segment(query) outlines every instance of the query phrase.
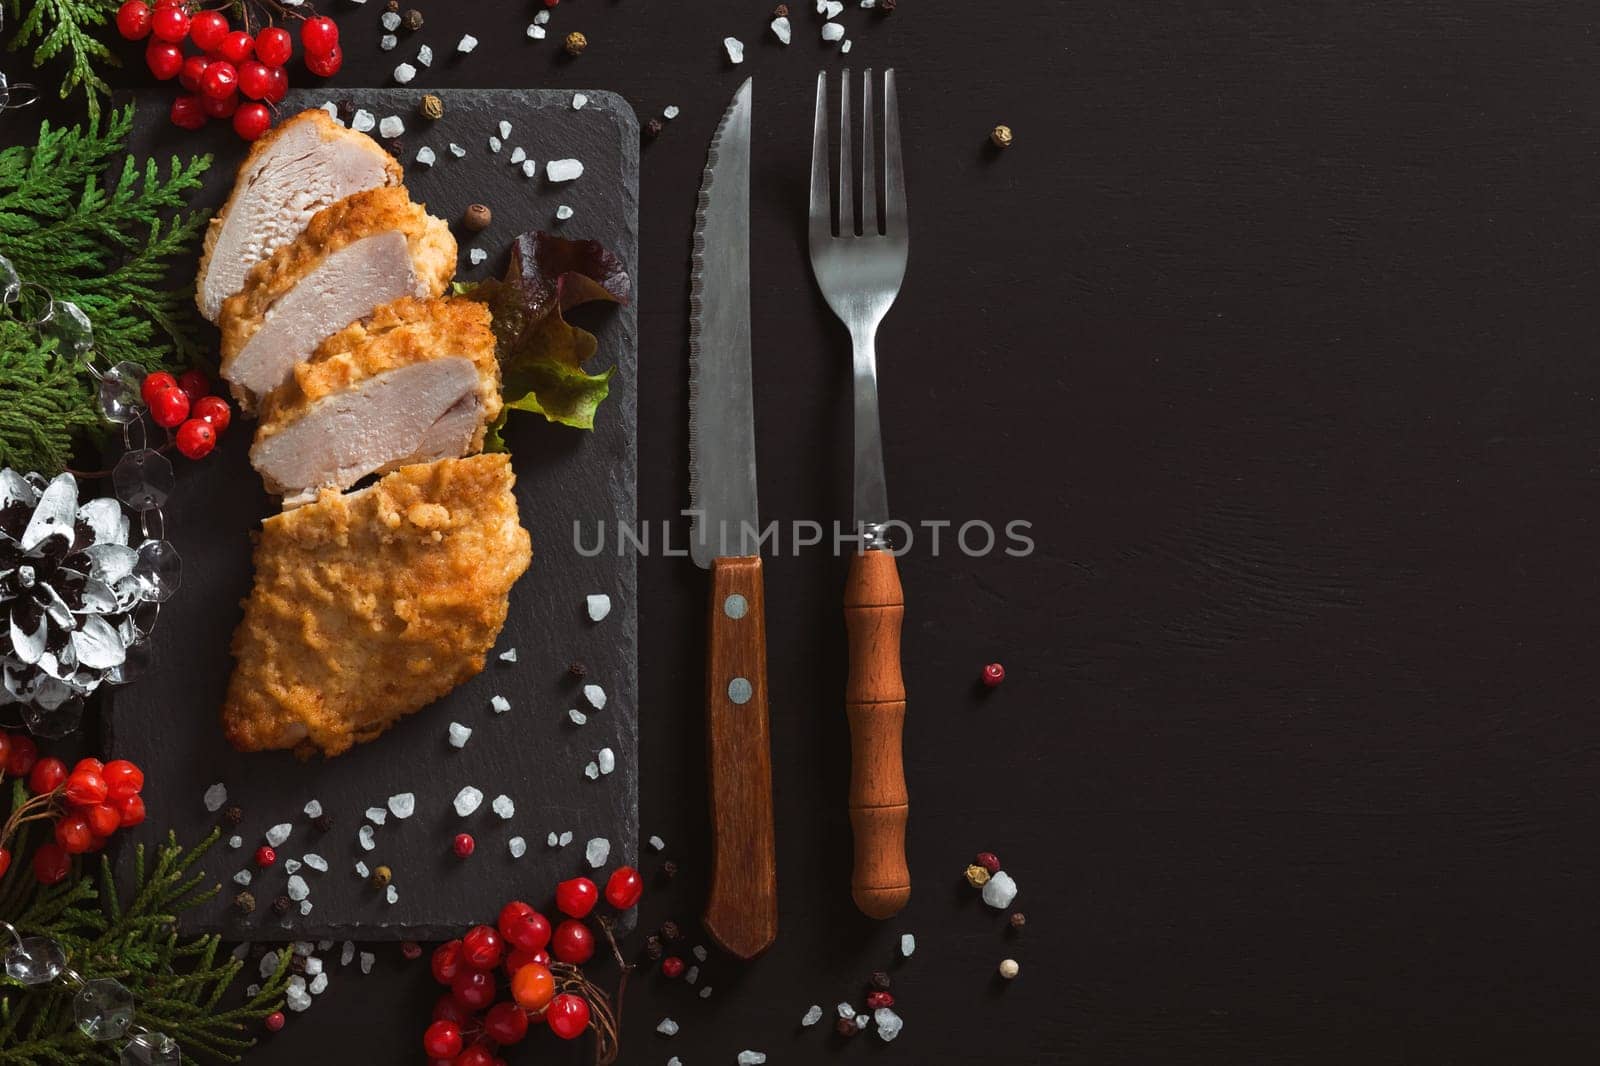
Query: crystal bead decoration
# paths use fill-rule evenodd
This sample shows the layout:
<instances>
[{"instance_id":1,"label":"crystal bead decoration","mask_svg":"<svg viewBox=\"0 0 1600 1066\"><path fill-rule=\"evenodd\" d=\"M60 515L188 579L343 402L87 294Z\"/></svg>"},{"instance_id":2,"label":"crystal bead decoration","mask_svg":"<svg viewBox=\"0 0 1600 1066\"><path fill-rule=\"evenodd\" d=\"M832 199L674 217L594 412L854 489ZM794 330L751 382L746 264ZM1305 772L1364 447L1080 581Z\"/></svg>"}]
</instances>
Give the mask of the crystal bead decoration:
<instances>
[{"instance_id":1,"label":"crystal bead decoration","mask_svg":"<svg viewBox=\"0 0 1600 1066\"><path fill-rule=\"evenodd\" d=\"M118 1039L125 1035L131 1026L134 1018L134 998L131 992L116 980L103 978L88 981L79 991L74 1000L74 1014L79 1030L92 1039L101 1041Z\"/></svg>"},{"instance_id":2,"label":"crystal bead decoration","mask_svg":"<svg viewBox=\"0 0 1600 1066\"><path fill-rule=\"evenodd\" d=\"M181 582L181 562L178 552L170 542L163 540L147 540L140 545L133 574L140 584L140 598L147 602L163 603L170 599L179 589Z\"/></svg>"},{"instance_id":3,"label":"crystal bead decoration","mask_svg":"<svg viewBox=\"0 0 1600 1066\"><path fill-rule=\"evenodd\" d=\"M171 462L157 451L145 448L126 452L113 469L113 484L117 497L133 510L143 512L163 505L175 486L175 478Z\"/></svg>"},{"instance_id":4,"label":"crystal bead decoration","mask_svg":"<svg viewBox=\"0 0 1600 1066\"><path fill-rule=\"evenodd\" d=\"M60 739L76 731L80 725L84 709L84 699L74 694L53 708L48 708L36 702L26 705L23 710L23 719L31 734L44 739Z\"/></svg>"},{"instance_id":5,"label":"crystal bead decoration","mask_svg":"<svg viewBox=\"0 0 1600 1066\"><path fill-rule=\"evenodd\" d=\"M20 298L22 284L20 277L11 261L4 256L0 256L0 301L7 305L14 303ZM3 82L3 75L0 75L0 82Z\"/></svg>"},{"instance_id":6,"label":"crystal bead decoration","mask_svg":"<svg viewBox=\"0 0 1600 1066\"><path fill-rule=\"evenodd\" d=\"M143 408L141 389L145 370L138 364L128 360L117 364L104 374L99 383L98 400L101 417L110 424L127 424L140 417Z\"/></svg>"},{"instance_id":7,"label":"crystal bead decoration","mask_svg":"<svg viewBox=\"0 0 1600 1066\"><path fill-rule=\"evenodd\" d=\"M65 953L57 942L47 937L27 937L20 940L7 949L4 956L5 971L8 977L24 985L33 986L45 984L53 980L64 971L66 963Z\"/></svg>"},{"instance_id":8,"label":"crystal bead decoration","mask_svg":"<svg viewBox=\"0 0 1600 1066\"><path fill-rule=\"evenodd\" d=\"M173 1039L159 1032L136 1034L123 1049L120 1058L121 1066L180 1066L181 1054L178 1043Z\"/></svg>"},{"instance_id":9,"label":"crystal bead decoration","mask_svg":"<svg viewBox=\"0 0 1600 1066\"><path fill-rule=\"evenodd\" d=\"M39 331L58 340L62 352L76 358L87 354L94 346L93 328L86 314L72 301L52 300L49 311L39 324Z\"/></svg>"}]
</instances>

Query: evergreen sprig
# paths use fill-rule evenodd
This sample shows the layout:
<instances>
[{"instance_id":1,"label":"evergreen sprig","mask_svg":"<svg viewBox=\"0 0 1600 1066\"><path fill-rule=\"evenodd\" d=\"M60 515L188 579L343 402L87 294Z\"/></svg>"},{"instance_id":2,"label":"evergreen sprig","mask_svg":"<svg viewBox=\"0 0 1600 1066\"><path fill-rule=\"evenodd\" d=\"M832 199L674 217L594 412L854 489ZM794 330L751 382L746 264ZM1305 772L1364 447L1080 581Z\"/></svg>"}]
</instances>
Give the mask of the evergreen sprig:
<instances>
[{"instance_id":1,"label":"evergreen sprig","mask_svg":"<svg viewBox=\"0 0 1600 1066\"><path fill-rule=\"evenodd\" d=\"M97 31L113 19L120 0L4 0L8 15L21 20L9 46L14 53L34 45L33 64L36 68L61 56L67 65L59 91L63 100L81 87L85 92L88 115L92 121L100 117L102 97L109 97L110 88L98 72L98 66L121 67L120 59L97 37Z\"/></svg>"},{"instance_id":2,"label":"evergreen sprig","mask_svg":"<svg viewBox=\"0 0 1600 1066\"><path fill-rule=\"evenodd\" d=\"M170 287L175 259L191 257L206 214L187 209L187 200L211 164L211 157L172 158L164 169L154 159L138 163L127 154L134 109L128 105L82 127L55 128L43 123L36 145L0 150L0 253L11 260L21 278L81 307L93 324L97 359L104 365L130 360L149 370L192 364L200 352L191 289ZM0 454L0 465L52 474L66 465L73 439L99 425L92 378L14 316L0 322Z\"/></svg>"},{"instance_id":3,"label":"evergreen sprig","mask_svg":"<svg viewBox=\"0 0 1600 1066\"><path fill-rule=\"evenodd\" d=\"M40 887L20 860L0 883L0 914L24 935L50 936L66 950L69 965L86 980L105 977L116 979L134 993L137 1024L177 1039L187 1060L234 1062L255 1042L247 1034L281 1004L293 953L283 950L275 974L240 1005L223 1009L220 1002L245 965L241 960L220 952L220 938L214 934L182 939L175 928L178 914L217 895L221 888L195 866L220 837L220 829L193 848L181 848L173 836L156 848L152 864L142 844L135 851L130 888L120 892L109 859L102 856L97 878L85 872L53 887ZM69 1066L117 1063L122 1041L97 1042L81 1034L74 1023L72 990L60 982L28 988L0 976L0 1066ZM27 853L27 825L17 837L17 856ZM12 803L22 804L27 794L18 781Z\"/></svg>"}]
</instances>

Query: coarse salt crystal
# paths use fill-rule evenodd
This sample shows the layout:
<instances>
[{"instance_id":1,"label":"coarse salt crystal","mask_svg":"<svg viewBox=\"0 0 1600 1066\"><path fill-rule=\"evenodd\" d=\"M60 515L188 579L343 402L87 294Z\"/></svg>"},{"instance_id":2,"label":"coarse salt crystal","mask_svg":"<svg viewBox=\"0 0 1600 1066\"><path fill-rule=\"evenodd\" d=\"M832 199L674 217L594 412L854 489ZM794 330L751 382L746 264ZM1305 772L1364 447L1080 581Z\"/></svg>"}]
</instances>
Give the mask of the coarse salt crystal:
<instances>
[{"instance_id":1,"label":"coarse salt crystal","mask_svg":"<svg viewBox=\"0 0 1600 1066\"><path fill-rule=\"evenodd\" d=\"M829 22L824 24L820 31L822 40L832 42L838 41L842 39L845 33L845 28L841 23Z\"/></svg>"},{"instance_id":2,"label":"coarse salt crystal","mask_svg":"<svg viewBox=\"0 0 1600 1066\"><path fill-rule=\"evenodd\" d=\"M491 804L492 811L503 819L508 820L514 816L515 812L514 802L505 793L495 797Z\"/></svg>"},{"instance_id":3,"label":"coarse salt crystal","mask_svg":"<svg viewBox=\"0 0 1600 1066\"><path fill-rule=\"evenodd\" d=\"M300 902L299 912L303 916L309 915L314 907L309 898Z\"/></svg>"},{"instance_id":4,"label":"coarse salt crystal","mask_svg":"<svg viewBox=\"0 0 1600 1066\"><path fill-rule=\"evenodd\" d=\"M378 128L380 136L386 138L393 138L401 136L405 131L405 125L402 119L396 115L385 116L379 123Z\"/></svg>"},{"instance_id":5,"label":"coarse salt crystal","mask_svg":"<svg viewBox=\"0 0 1600 1066\"><path fill-rule=\"evenodd\" d=\"M615 768L615 753L608 747L600 750L597 754L597 761L599 772L603 775L610 774Z\"/></svg>"},{"instance_id":6,"label":"coarse salt crystal","mask_svg":"<svg viewBox=\"0 0 1600 1066\"><path fill-rule=\"evenodd\" d=\"M290 899L297 902L306 899L309 894L309 887L303 878L296 874L288 877L286 885L286 893Z\"/></svg>"},{"instance_id":7,"label":"coarse salt crystal","mask_svg":"<svg viewBox=\"0 0 1600 1066\"><path fill-rule=\"evenodd\" d=\"M397 12L387 11L380 18L380 23L384 29L392 31L399 28L401 21L401 17Z\"/></svg>"},{"instance_id":8,"label":"coarse salt crystal","mask_svg":"<svg viewBox=\"0 0 1600 1066\"><path fill-rule=\"evenodd\" d=\"M586 598L586 606L589 619L593 622L598 622L607 617L611 609L611 601L609 595L603 594L589 594Z\"/></svg>"},{"instance_id":9,"label":"coarse salt crystal","mask_svg":"<svg viewBox=\"0 0 1600 1066\"><path fill-rule=\"evenodd\" d=\"M857 1030L864 1030L871 1020L867 1014L857 1014L853 1020Z\"/></svg>"},{"instance_id":10,"label":"coarse salt crystal","mask_svg":"<svg viewBox=\"0 0 1600 1066\"><path fill-rule=\"evenodd\" d=\"M570 721L575 725L581 726L587 722L587 716L578 709L574 708L568 710L567 715Z\"/></svg>"},{"instance_id":11,"label":"coarse salt crystal","mask_svg":"<svg viewBox=\"0 0 1600 1066\"><path fill-rule=\"evenodd\" d=\"M215 813L220 810L227 800L227 790L224 784L216 783L206 789L203 798L204 805L208 812Z\"/></svg>"},{"instance_id":12,"label":"coarse salt crystal","mask_svg":"<svg viewBox=\"0 0 1600 1066\"><path fill-rule=\"evenodd\" d=\"M707 960L708 956L708 951L703 945L697 945L692 949L692 953L697 960L703 962Z\"/></svg>"},{"instance_id":13,"label":"coarse salt crystal","mask_svg":"<svg viewBox=\"0 0 1600 1066\"><path fill-rule=\"evenodd\" d=\"M510 709L510 703L503 696L496 694L490 698L490 704L493 710L497 713L504 713ZM482 253L485 259L488 254L482 249L473 249L474 252ZM474 259L473 263L480 263L484 259Z\"/></svg>"},{"instance_id":14,"label":"coarse salt crystal","mask_svg":"<svg viewBox=\"0 0 1600 1066\"><path fill-rule=\"evenodd\" d=\"M307 941L292 941L290 947L294 955L304 957L309 956L313 950L313 946L311 942Z\"/></svg>"},{"instance_id":15,"label":"coarse salt crystal","mask_svg":"<svg viewBox=\"0 0 1600 1066\"><path fill-rule=\"evenodd\" d=\"M608 839L601 837L597 837L589 840L586 845L585 852L586 861L594 868L598 869L604 865L610 853L610 843Z\"/></svg>"},{"instance_id":16,"label":"coarse salt crystal","mask_svg":"<svg viewBox=\"0 0 1600 1066\"><path fill-rule=\"evenodd\" d=\"M1003 909L1009 906L1017 894L1018 890L1014 879L1003 870L992 875L982 890L983 902L996 909Z\"/></svg>"},{"instance_id":17,"label":"coarse salt crystal","mask_svg":"<svg viewBox=\"0 0 1600 1066\"><path fill-rule=\"evenodd\" d=\"M453 806L456 814L460 817L467 817L476 811L482 802L483 794L480 790L473 786L468 785L463 787L453 800Z\"/></svg>"},{"instance_id":18,"label":"coarse salt crystal","mask_svg":"<svg viewBox=\"0 0 1600 1066\"><path fill-rule=\"evenodd\" d=\"M318 942L317 946L318 950L326 952L332 948L335 942L331 939L325 939Z\"/></svg>"},{"instance_id":19,"label":"coarse salt crystal","mask_svg":"<svg viewBox=\"0 0 1600 1066\"><path fill-rule=\"evenodd\" d=\"M748 1049L739 1052L736 1058L737 1066L762 1066L767 1060L765 1053Z\"/></svg>"},{"instance_id":20,"label":"coarse salt crystal","mask_svg":"<svg viewBox=\"0 0 1600 1066\"><path fill-rule=\"evenodd\" d=\"M557 207L555 214L556 219L562 221L570 220L574 214L574 210L569 206L564 204Z\"/></svg>"},{"instance_id":21,"label":"coarse salt crystal","mask_svg":"<svg viewBox=\"0 0 1600 1066\"><path fill-rule=\"evenodd\" d=\"M397 819L405 819L411 816L415 810L415 795L409 791L392 796L388 800L389 809Z\"/></svg>"},{"instance_id":22,"label":"coarse salt crystal","mask_svg":"<svg viewBox=\"0 0 1600 1066\"><path fill-rule=\"evenodd\" d=\"M537 13L534 18L535 24L544 25L550 21L551 14L548 10L544 10Z\"/></svg>"},{"instance_id":23,"label":"coarse salt crystal","mask_svg":"<svg viewBox=\"0 0 1600 1066\"><path fill-rule=\"evenodd\" d=\"M510 163L514 165L519 165L527 158L527 154L524 148L520 146L514 148L510 156Z\"/></svg>"},{"instance_id":24,"label":"coarse salt crystal","mask_svg":"<svg viewBox=\"0 0 1600 1066\"><path fill-rule=\"evenodd\" d=\"M472 734L472 729L457 722L451 722L448 727L448 740L451 746L457 749L463 748Z\"/></svg>"},{"instance_id":25,"label":"coarse salt crystal","mask_svg":"<svg viewBox=\"0 0 1600 1066\"><path fill-rule=\"evenodd\" d=\"M558 839L558 846L564 847L570 844L574 838L574 834L570 831L563 831Z\"/></svg>"},{"instance_id":26,"label":"coarse salt crystal","mask_svg":"<svg viewBox=\"0 0 1600 1066\"><path fill-rule=\"evenodd\" d=\"M288 989L285 994L285 1004L291 1011L302 1012L309 1009L312 1001L311 996L302 989Z\"/></svg>"},{"instance_id":27,"label":"coarse salt crystal","mask_svg":"<svg viewBox=\"0 0 1600 1066\"><path fill-rule=\"evenodd\" d=\"M546 38L546 31L543 25L536 23L532 23L527 27L526 34L528 38L537 40Z\"/></svg>"},{"instance_id":28,"label":"coarse salt crystal","mask_svg":"<svg viewBox=\"0 0 1600 1066\"><path fill-rule=\"evenodd\" d=\"M841 1002L836 1005L836 1010L840 1018L847 1019L852 1019L856 1016L856 1011L853 1005L847 1002Z\"/></svg>"},{"instance_id":29,"label":"coarse salt crystal","mask_svg":"<svg viewBox=\"0 0 1600 1066\"><path fill-rule=\"evenodd\" d=\"M738 39L730 36L724 38L723 43L730 62L734 64L742 63L744 58L744 44Z\"/></svg>"},{"instance_id":30,"label":"coarse salt crystal","mask_svg":"<svg viewBox=\"0 0 1600 1066\"><path fill-rule=\"evenodd\" d=\"M902 935L900 939L900 951L902 956L908 958L914 954L916 943L915 938L913 934L908 933Z\"/></svg>"},{"instance_id":31,"label":"coarse salt crystal","mask_svg":"<svg viewBox=\"0 0 1600 1066\"><path fill-rule=\"evenodd\" d=\"M280 959L279 953L275 951L268 951L260 960L258 971L260 977L265 980L270 978L276 974Z\"/></svg>"},{"instance_id":32,"label":"coarse salt crystal","mask_svg":"<svg viewBox=\"0 0 1600 1066\"><path fill-rule=\"evenodd\" d=\"M260 992L260 985L253 983L246 986L246 999L252 999ZM247 945L240 944L241 947L247 947Z\"/></svg>"},{"instance_id":33,"label":"coarse salt crystal","mask_svg":"<svg viewBox=\"0 0 1600 1066\"><path fill-rule=\"evenodd\" d=\"M273 826L266 832L265 837L267 844L273 847L281 845L289 836L292 830L290 823L280 823Z\"/></svg>"},{"instance_id":34,"label":"coarse salt crystal","mask_svg":"<svg viewBox=\"0 0 1600 1066\"><path fill-rule=\"evenodd\" d=\"M488 140L488 146L493 153L499 153L503 147L503 143L498 136L491 135Z\"/></svg>"},{"instance_id":35,"label":"coarse salt crystal","mask_svg":"<svg viewBox=\"0 0 1600 1066\"><path fill-rule=\"evenodd\" d=\"M887 1007L883 1007L875 1010L873 1018L877 1026L878 1035L886 1042L894 1040L900 1033L903 1027L903 1021L894 1011Z\"/></svg>"},{"instance_id":36,"label":"coarse salt crystal","mask_svg":"<svg viewBox=\"0 0 1600 1066\"><path fill-rule=\"evenodd\" d=\"M521 858L525 854L527 846L523 837L519 836L514 836L508 842L508 849L512 858L517 859Z\"/></svg>"},{"instance_id":37,"label":"coarse salt crystal","mask_svg":"<svg viewBox=\"0 0 1600 1066\"><path fill-rule=\"evenodd\" d=\"M312 799L306 803L303 809L304 814L309 818L315 819L321 816L323 812L322 806L318 800Z\"/></svg>"},{"instance_id":38,"label":"coarse salt crystal","mask_svg":"<svg viewBox=\"0 0 1600 1066\"><path fill-rule=\"evenodd\" d=\"M678 117L681 113L681 109L676 105L669 105L664 108L662 114L665 119L672 120Z\"/></svg>"},{"instance_id":39,"label":"coarse salt crystal","mask_svg":"<svg viewBox=\"0 0 1600 1066\"><path fill-rule=\"evenodd\" d=\"M425 68L430 67L433 59L433 52L430 46L424 45L419 48L417 59L418 64Z\"/></svg>"},{"instance_id":40,"label":"coarse salt crystal","mask_svg":"<svg viewBox=\"0 0 1600 1066\"><path fill-rule=\"evenodd\" d=\"M248 869L242 869L234 875L233 880L237 883L243 886L248 886L253 881L253 873Z\"/></svg>"},{"instance_id":41,"label":"coarse salt crystal","mask_svg":"<svg viewBox=\"0 0 1600 1066\"><path fill-rule=\"evenodd\" d=\"M352 117L350 128L357 132L367 132L373 130L376 124L376 118L371 112L364 109L357 109Z\"/></svg>"},{"instance_id":42,"label":"coarse salt crystal","mask_svg":"<svg viewBox=\"0 0 1600 1066\"><path fill-rule=\"evenodd\" d=\"M502 120L498 123L498 127L499 134L502 139L508 139L512 131L512 126L510 122L506 120Z\"/></svg>"},{"instance_id":43,"label":"coarse salt crystal","mask_svg":"<svg viewBox=\"0 0 1600 1066\"><path fill-rule=\"evenodd\" d=\"M792 27L790 21L787 17L779 17L772 20L770 27L772 32L783 45L790 45L792 38Z\"/></svg>"},{"instance_id":44,"label":"coarse salt crystal","mask_svg":"<svg viewBox=\"0 0 1600 1066\"><path fill-rule=\"evenodd\" d=\"M449 150L454 158L464 158L466 154L465 148L453 142L449 144Z\"/></svg>"},{"instance_id":45,"label":"coarse salt crystal","mask_svg":"<svg viewBox=\"0 0 1600 1066\"><path fill-rule=\"evenodd\" d=\"M432 148L425 146L418 150L415 158L418 165L425 166L432 166L436 160L436 154Z\"/></svg>"},{"instance_id":46,"label":"coarse salt crystal","mask_svg":"<svg viewBox=\"0 0 1600 1066\"><path fill-rule=\"evenodd\" d=\"M559 838L556 832L553 831L548 834L547 841L547 847L557 847Z\"/></svg>"},{"instance_id":47,"label":"coarse salt crystal","mask_svg":"<svg viewBox=\"0 0 1600 1066\"><path fill-rule=\"evenodd\" d=\"M384 825L388 815L388 811L382 807L371 807L366 810L365 815L366 819L379 826ZM389 802L393 803L393 797Z\"/></svg>"},{"instance_id":48,"label":"coarse salt crystal","mask_svg":"<svg viewBox=\"0 0 1600 1066\"><path fill-rule=\"evenodd\" d=\"M472 265L479 265L486 261L488 257L487 251L481 248L474 248L469 251L469 259ZM508 703L503 706L497 703L491 701L495 711L498 713L502 713L510 707ZM506 702L501 699L501 703Z\"/></svg>"},{"instance_id":49,"label":"coarse salt crystal","mask_svg":"<svg viewBox=\"0 0 1600 1066\"><path fill-rule=\"evenodd\" d=\"M382 36L379 42L379 46L382 51L390 51L397 47L398 43L398 39L396 35L389 33Z\"/></svg>"},{"instance_id":50,"label":"coarse salt crystal","mask_svg":"<svg viewBox=\"0 0 1600 1066\"><path fill-rule=\"evenodd\" d=\"M574 110L580 110L584 108L589 101L588 95L581 93L575 93L572 98L571 105Z\"/></svg>"},{"instance_id":51,"label":"coarse salt crystal","mask_svg":"<svg viewBox=\"0 0 1600 1066\"><path fill-rule=\"evenodd\" d=\"M712 986L704 986L699 993L699 997L703 999L709 998L712 993Z\"/></svg>"},{"instance_id":52,"label":"coarse salt crystal","mask_svg":"<svg viewBox=\"0 0 1600 1066\"><path fill-rule=\"evenodd\" d=\"M327 860L318 854L314 853L308 853L303 856L303 861L306 866L318 872L326 872L329 867Z\"/></svg>"},{"instance_id":53,"label":"coarse salt crystal","mask_svg":"<svg viewBox=\"0 0 1600 1066\"><path fill-rule=\"evenodd\" d=\"M340 962L341 966L348 966L353 959L355 952L355 944L351 941L345 941L341 948L341 957Z\"/></svg>"},{"instance_id":54,"label":"coarse salt crystal","mask_svg":"<svg viewBox=\"0 0 1600 1066\"><path fill-rule=\"evenodd\" d=\"M648 840L649 847L658 852L663 851L666 845L663 839L658 835L652 835Z\"/></svg>"},{"instance_id":55,"label":"coarse salt crystal","mask_svg":"<svg viewBox=\"0 0 1600 1066\"><path fill-rule=\"evenodd\" d=\"M460 39L457 45L457 50L464 54L471 53L477 46L479 42L477 38L469 34L465 34Z\"/></svg>"},{"instance_id":56,"label":"coarse salt crystal","mask_svg":"<svg viewBox=\"0 0 1600 1066\"><path fill-rule=\"evenodd\" d=\"M507 649L498 656L499 660L506 663L514 663L518 661L517 649L513 647Z\"/></svg>"},{"instance_id":57,"label":"coarse salt crystal","mask_svg":"<svg viewBox=\"0 0 1600 1066\"><path fill-rule=\"evenodd\" d=\"M693 985L698 982L699 972L699 967L691 965L683 976L687 984Z\"/></svg>"},{"instance_id":58,"label":"coarse salt crystal","mask_svg":"<svg viewBox=\"0 0 1600 1066\"><path fill-rule=\"evenodd\" d=\"M573 158L550 160L546 166L546 178L552 182L561 182L575 180L583 174L584 168L582 162Z\"/></svg>"},{"instance_id":59,"label":"coarse salt crystal","mask_svg":"<svg viewBox=\"0 0 1600 1066\"><path fill-rule=\"evenodd\" d=\"M321 109L325 111L334 122L344 125L339 117L337 105L333 101L328 101L323 104Z\"/></svg>"},{"instance_id":60,"label":"coarse salt crystal","mask_svg":"<svg viewBox=\"0 0 1600 1066\"><path fill-rule=\"evenodd\" d=\"M363 974L370 974L373 968L375 961L375 954L368 952L361 952L359 958L359 965L360 969Z\"/></svg>"},{"instance_id":61,"label":"coarse salt crystal","mask_svg":"<svg viewBox=\"0 0 1600 1066\"><path fill-rule=\"evenodd\" d=\"M585 697L596 710L603 710L606 703L606 693L599 684L586 684L583 688L583 693Z\"/></svg>"},{"instance_id":62,"label":"coarse salt crystal","mask_svg":"<svg viewBox=\"0 0 1600 1066\"><path fill-rule=\"evenodd\" d=\"M847 39L842 42L840 49L841 54L847 53L851 50L853 42Z\"/></svg>"},{"instance_id":63,"label":"coarse salt crystal","mask_svg":"<svg viewBox=\"0 0 1600 1066\"><path fill-rule=\"evenodd\" d=\"M308 990L314 995L319 995L326 990L330 979L326 973L320 973L316 975L308 986Z\"/></svg>"},{"instance_id":64,"label":"coarse salt crystal","mask_svg":"<svg viewBox=\"0 0 1600 1066\"><path fill-rule=\"evenodd\" d=\"M229 838L228 842L229 848L237 849L243 845L243 838L239 835L234 835Z\"/></svg>"},{"instance_id":65,"label":"coarse salt crystal","mask_svg":"<svg viewBox=\"0 0 1600 1066\"><path fill-rule=\"evenodd\" d=\"M874 9L877 5L876 0L859 0L859 7L862 9Z\"/></svg>"},{"instance_id":66,"label":"coarse salt crystal","mask_svg":"<svg viewBox=\"0 0 1600 1066\"><path fill-rule=\"evenodd\" d=\"M411 82L416 76L417 72L417 68L410 63L402 63L396 66L393 72L393 77L396 82L403 85Z\"/></svg>"},{"instance_id":67,"label":"coarse salt crystal","mask_svg":"<svg viewBox=\"0 0 1600 1066\"><path fill-rule=\"evenodd\" d=\"M391 905L395 904L398 900L398 888L392 883L386 888L386 902Z\"/></svg>"},{"instance_id":68,"label":"coarse salt crystal","mask_svg":"<svg viewBox=\"0 0 1600 1066\"><path fill-rule=\"evenodd\" d=\"M358 861L354 868L357 875L366 880L370 875L370 871L367 865L364 861Z\"/></svg>"},{"instance_id":69,"label":"coarse salt crystal","mask_svg":"<svg viewBox=\"0 0 1600 1066\"><path fill-rule=\"evenodd\" d=\"M823 1011L820 1005L811 1005L802 1017L800 1024L804 1027L809 1027L818 1023L823 1015Z\"/></svg>"},{"instance_id":70,"label":"coarse salt crystal","mask_svg":"<svg viewBox=\"0 0 1600 1066\"><path fill-rule=\"evenodd\" d=\"M842 12L844 4L840 0L826 0L820 11L829 20L836 18Z\"/></svg>"},{"instance_id":71,"label":"coarse salt crystal","mask_svg":"<svg viewBox=\"0 0 1600 1066\"><path fill-rule=\"evenodd\" d=\"M529 158L522 163L522 170L525 178L533 178L537 173L538 168L536 162Z\"/></svg>"},{"instance_id":72,"label":"coarse salt crystal","mask_svg":"<svg viewBox=\"0 0 1600 1066\"><path fill-rule=\"evenodd\" d=\"M679 1031L679 1025L671 1017L661 1019L656 1028L656 1033L669 1037L676 1035Z\"/></svg>"},{"instance_id":73,"label":"coarse salt crystal","mask_svg":"<svg viewBox=\"0 0 1600 1066\"><path fill-rule=\"evenodd\" d=\"M584 776L590 780L596 780L600 774L599 768L596 762L592 760L586 764L584 771Z\"/></svg>"},{"instance_id":74,"label":"coarse salt crystal","mask_svg":"<svg viewBox=\"0 0 1600 1066\"><path fill-rule=\"evenodd\" d=\"M375 848L374 832L371 826L363 825L358 831L358 842L363 850L370 851Z\"/></svg>"},{"instance_id":75,"label":"coarse salt crystal","mask_svg":"<svg viewBox=\"0 0 1600 1066\"><path fill-rule=\"evenodd\" d=\"M305 975L313 978L324 972L324 965L321 959L314 956L307 956L305 963Z\"/></svg>"},{"instance_id":76,"label":"coarse salt crystal","mask_svg":"<svg viewBox=\"0 0 1600 1066\"><path fill-rule=\"evenodd\" d=\"M286 858L284 864L286 873L295 873L300 869L302 865L300 861L292 858Z\"/></svg>"}]
</instances>

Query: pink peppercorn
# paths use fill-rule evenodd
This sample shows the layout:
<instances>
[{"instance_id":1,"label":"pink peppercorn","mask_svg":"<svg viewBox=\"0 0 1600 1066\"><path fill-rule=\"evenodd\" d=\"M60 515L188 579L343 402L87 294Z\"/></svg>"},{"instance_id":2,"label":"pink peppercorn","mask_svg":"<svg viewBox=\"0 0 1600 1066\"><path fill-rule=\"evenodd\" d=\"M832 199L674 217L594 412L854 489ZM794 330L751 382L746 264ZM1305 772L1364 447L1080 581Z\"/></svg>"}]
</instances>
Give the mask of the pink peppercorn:
<instances>
[{"instance_id":1,"label":"pink peppercorn","mask_svg":"<svg viewBox=\"0 0 1600 1066\"><path fill-rule=\"evenodd\" d=\"M982 672L982 683L987 687L993 688L998 686L1005 680L1005 671L1002 664L996 662L985 665Z\"/></svg>"}]
</instances>

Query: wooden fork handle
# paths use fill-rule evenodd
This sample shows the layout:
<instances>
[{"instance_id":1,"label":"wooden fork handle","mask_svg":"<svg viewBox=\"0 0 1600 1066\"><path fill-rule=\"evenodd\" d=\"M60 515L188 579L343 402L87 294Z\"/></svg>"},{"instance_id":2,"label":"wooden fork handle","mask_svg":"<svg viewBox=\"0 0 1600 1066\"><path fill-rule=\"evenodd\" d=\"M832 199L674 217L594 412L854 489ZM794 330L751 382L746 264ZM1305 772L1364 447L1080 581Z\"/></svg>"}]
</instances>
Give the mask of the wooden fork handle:
<instances>
[{"instance_id":1,"label":"wooden fork handle","mask_svg":"<svg viewBox=\"0 0 1600 1066\"><path fill-rule=\"evenodd\" d=\"M710 937L738 958L752 959L771 945L777 935L777 898L762 563L758 556L714 559L711 570L712 588L708 611L707 708L709 780L713 841L710 891L703 920Z\"/></svg>"},{"instance_id":2,"label":"wooden fork handle","mask_svg":"<svg viewBox=\"0 0 1600 1066\"><path fill-rule=\"evenodd\" d=\"M885 550L859 552L852 560L844 598L850 660L845 703L852 737L852 763L849 802L854 838L853 897L859 909L870 918L889 919L903 908L910 897L910 876L905 853L908 798L902 759L902 735L905 710L905 694L900 657L904 604L895 557Z\"/></svg>"}]
</instances>

